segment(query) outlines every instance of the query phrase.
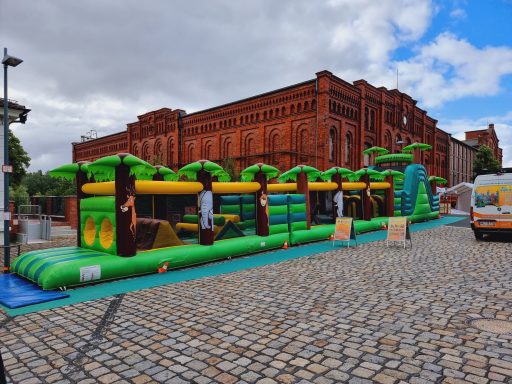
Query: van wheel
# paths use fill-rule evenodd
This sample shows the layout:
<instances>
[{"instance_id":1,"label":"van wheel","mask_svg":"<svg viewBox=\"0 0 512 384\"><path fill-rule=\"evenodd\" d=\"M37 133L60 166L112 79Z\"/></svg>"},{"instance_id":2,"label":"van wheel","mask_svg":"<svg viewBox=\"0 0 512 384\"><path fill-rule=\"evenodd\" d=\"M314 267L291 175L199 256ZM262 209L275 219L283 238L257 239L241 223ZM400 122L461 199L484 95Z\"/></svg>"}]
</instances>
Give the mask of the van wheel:
<instances>
[{"instance_id":1,"label":"van wheel","mask_svg":"<svg viewBox=\"0 0 512 384\"><path fill-rule=\"evenodd\" d=\"M484 236L484 234L479 231L476 231L475 229L474 233L476 240L483 240Z\"/></svg>"}]
</instances>

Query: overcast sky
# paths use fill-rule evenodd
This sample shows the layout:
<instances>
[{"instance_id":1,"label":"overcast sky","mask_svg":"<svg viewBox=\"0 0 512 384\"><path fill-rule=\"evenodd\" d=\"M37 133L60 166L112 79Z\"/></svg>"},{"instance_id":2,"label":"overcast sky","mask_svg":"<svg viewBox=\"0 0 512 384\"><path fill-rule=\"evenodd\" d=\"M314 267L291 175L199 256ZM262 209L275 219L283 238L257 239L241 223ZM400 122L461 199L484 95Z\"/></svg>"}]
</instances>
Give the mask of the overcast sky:
<instances>
[{"instance_id":1,"label":"overcast sky","mask_svg":"<svg viewBox=\"0 0 512 384\"><path fill-rule=\"evenodd\" d=\"M30 170L47 170L71 161L71 142L80 140L80 136L93 129L101 136L121 131L140 114L163 107L186 109L189 113L314 78L316 72L326 69L350 82L363 78L377 86L396 87L396 69L399 73L399 89L418 99L418 105L439 121L438 126L462 139L464 130L484 128L488 122L495 122L507 165L512 166L512 4L509 0L466 1L386 0L333 0L329 1L293 0L210 0L206 1L64 0L0 0L0 41L12 55L25 59L23 64L9 70L9 97L31 109L27 125L11 125L32 159Z\"/></svg>"}]
</instances>

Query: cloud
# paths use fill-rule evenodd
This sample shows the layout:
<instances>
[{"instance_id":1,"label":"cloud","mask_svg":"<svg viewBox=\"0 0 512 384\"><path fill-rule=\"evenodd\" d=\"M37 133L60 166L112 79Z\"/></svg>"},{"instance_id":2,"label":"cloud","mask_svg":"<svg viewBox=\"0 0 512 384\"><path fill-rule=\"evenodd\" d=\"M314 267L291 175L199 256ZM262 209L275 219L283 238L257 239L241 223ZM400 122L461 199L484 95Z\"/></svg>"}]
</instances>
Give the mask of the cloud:
<instances>
[{"instance_id":1,"label":"cloud","mask_svg":"<svg viewBox=\"0 0 512 384\"><path fill-rule=\"evenodd\" d=\"M9 72L10 95L31 109L26 126L14 128L32 159L31 170L48 169L71 160L71 142L80 140L80 136L93 129L101 136L121 131L140 114L163 107L178 108L193 112L313 78L318 70L328 69L350 82L363 78L378 86L395 87L396 67L400 70L400 88L419 100L420 107L436 107L447 101L472 95L486 96L499 93L501 78L512 71L510 47L477 47L451 34L440 34L433 42L422 42L438 9L436 3L426 0L400 0L372 1L332 0L322 3L305 0L282 0L235 1L225 0L174 2L154 0L150 6L137 0L124 0L73 2L65 0L18 1L3 3L0 32L11 53L24 59L23 64ZM392 61L397 49L414 50L407 60Z\"/></svg>"},{"instance_id":2,"label":"cloud","mask_svg":"<svg viewBox=\"0 0 512 384\"><path fill-rule=\"evenodd\" d=\"M456 138L463 141L465 137L464 131L486 129L489 123L493 123L499 140L499 145L503 150L503 167L512 167L512 110L503 115L497 116L487 116L476 120L466 119L446 120L441 128L450 133Z\"/></svg>"},{"instance_id":3,"label":"cloud","mask_svg":"<svg viewBox=\"0 0 512 384\"><path fill-rule=\"evenodd\" d=\"M461 20L466 19L467 15L466 11L464 9L460 8L454 8L450 13L450 17L456 20Z\"/></svg>"},{"instance_id":4,"label":"cloud","mask_svg":"<svg viewBox=\"0 0 512 384\"><path fill-rule=\"evenodd\" d=\"M467 41L449 33L444 33L437 36L435 40L428 44L420 47L417 55L408 60L395 62L400 69L405 91L420 99L426 107L437 107L447 102L469 96L492 96L498 94L501 90L500 85L504 76L512 74L512 47L487 47L479 49Z\"/></svg>"}]
</instances>

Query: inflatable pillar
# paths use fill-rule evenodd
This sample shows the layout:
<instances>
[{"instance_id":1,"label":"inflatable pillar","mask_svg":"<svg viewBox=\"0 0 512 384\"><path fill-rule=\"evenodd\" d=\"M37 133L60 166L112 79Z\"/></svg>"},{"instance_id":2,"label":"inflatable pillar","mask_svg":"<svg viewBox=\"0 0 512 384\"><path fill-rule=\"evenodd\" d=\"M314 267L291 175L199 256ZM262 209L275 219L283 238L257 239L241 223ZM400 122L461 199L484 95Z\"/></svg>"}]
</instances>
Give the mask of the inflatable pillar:
<instances>
[{"instance_id":1,"label":"inflatable pillar","mask_svg":"<svg viewBox=\"0 0 512 384\"><path fill-rule=\"evenodd\" d=\"M158 195L153 195L152 199L153 211L153 218L161 220L167 220L167 195L162 195L156 194ZM158 171L153 177L153 181L163 181L164 179L162 175L161 176ZM154 166L157 170L162 166Z\"/></svg>"},{"instance_id":2,"label":"inflatable pillar","mask_svg":"<svg viewBox=\"0 0 512 384\"><path fill-rule=\"evenodd\" d=\"M338 214L343 211L344 207L343 206L343 193L342 186L343 184L341 175L337 173L335 173L332 177L332 181L336 183L337 184L337 188L334 192L333 199L333 208L332 213L334 222L336 222L336 217L342 217ZM342 206L340 211L338 205L338 204L341 202ZM339 200L334 197L339 196L342 198ZM342 195L338 195L339 192Z\"/></svg>"},{"instance_id":3,"label":"inflatable pillar","mask_svg":"<svg viewBox=\"0 0 512 384\"><path fill-rule=\"evenodd\" d=\"M366 184L366 188L362 191L362 212L363 220L367 220L367 221L371 220L372 214L372 205L370 196L371 196L370 182L370 178L368 174L363 174L365 175L361 176L360 181L365 183Z\"/></svg>"},{"instance_id":4,"label":"inflatable pillar","mask_svg":"<svg viewBox=\"0 0 512 384\"><path fill-rule=\"evenodd\" d=\"M267 176L261 170L255 174L255 181L260 184L260 189L256 193L256 234L259 236L269 236L269 207L267 185Z\"/></svg>"},{"instance_id":5,"label":"inflatable pillar","mask_svg":"<svg viewBox=\"0 0 512 384\"><path fill-rule=\"evenodd\" d=\"M394 215L394 183L393 176L390 175L386 176L385 181L390 184L390 188L386 189L385 192L385 202L386 216L391 217L395 216Z\"/></svg>"},{"instance_id":6,"label":"inflatable pillar","mask_svg":"<svg viewBox=\"0 0 512 384\"><path fill-rule=\"evenodd\" d=\"M214 232L213 209L212 177L211 174L203 169L201 169L197 174L197 180L203 185L203 189L198 196L198 223L199 245L212 245L214 242Z\"/></svg>"},{"instance_id":7,"label":"inflatable pillar","mask_svg":"<svg viewBox=\"0 0 512 384\"><path fill-rule=\"evenodd\" d=\"M437 182L435 181L431 181L430 184L431 189L432 193L434 196L437 195Z\"/></svg>"},{"instance_id":8,"label":"inflatable pillar","mask_svg":"<svg viewBox=\"0 0 512 384\"><path fill-rule=\"evenodd\" d=\"M302 171L298 173L297 178L297 193L302 194L304 194L305 198L306 206L306 217L307 229L309 230L311 227L310 201L309 193L308 180L307 174L303 171Z\"/></svg>"},{"instance_id":9,"label":"inflatable pillar","mask_svg":"<svg viewBox=\"0 0 512 384\"><path fill-rule=\"evenodd\" d=\"M86 162L78 162L79 168L78 172L76 174L76 188L77 192L76 196L77 202L77 218L78 222L77 227L77 247L81 247L81 225L80 220L81 216L80 203L81 199L85 198L86 194L82 190L83 185L88 182L87 174L81 170L81 166L88 163Z\"/></svg>"},{"instance_id":10,"label":"inflatable pillar","mask_svg":"<svg viewBox=\"0 0 512 384\"><path fill-rule=\"evenodd\" d=\"M115 196L116 218L116 230L117 252L119 256L125 256L127 257L136 255L136 245L135 241L136 231L135 191L134 176L130 176L130 167L122 163L116 167L115 174ZM128 154L119 154L119 157L124 158Z\"/></svg>"}]
</instances>

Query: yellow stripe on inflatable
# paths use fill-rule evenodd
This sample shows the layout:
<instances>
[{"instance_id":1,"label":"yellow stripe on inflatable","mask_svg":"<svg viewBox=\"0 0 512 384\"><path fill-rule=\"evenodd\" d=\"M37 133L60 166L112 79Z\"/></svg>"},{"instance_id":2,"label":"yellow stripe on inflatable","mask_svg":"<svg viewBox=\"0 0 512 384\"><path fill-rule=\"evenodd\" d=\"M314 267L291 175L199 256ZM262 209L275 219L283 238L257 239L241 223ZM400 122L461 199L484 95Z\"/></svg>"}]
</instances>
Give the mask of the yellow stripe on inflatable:
<instances>
[{"instance_id":1,"label":"yellow stripe on inflatable","mask_svg":"<svg viewBox=\"0 0 512 384\"><path fill-rule=\"evenodd\" d=\"M136 180L135 182L136 194L195 194L201 191L203 188L202 184L198 182L183 182ZM92 195L114 195L115 191L115 186L114 182L101 182L97 183L87 183L83 185L82 190L84 193Z\"/></svg>"},{"instance_id":2,"label":"yellow stripe on inflatable","mask_svg":"<svg viewBox=\"0 0 512 384\"><path fill-rule=\"evenodd\" d=\"M333 182L309 182L308 185L310 191L329 191L337 189L338 185L337 183Z\"/></svg>"},{"instance_id":3,"label":"yellow stripe on inflatable","mask_svg":"<svg viewBox=\"0 0 512 384\"><path fill-rule=\"evenodd\" d=\"M212 182L212 189L213 193L219 194L234 193L253 193L260 189L261 185L257 182Z\"/></svg>"},{"instance_id":4,"label":"yellow stripe on inflatable","mask_svg":"<svg viewBox=\"0 0 512 384\"><path fill-rule=\"evenodd\" d=\"M297 183L283 183L281 184L268 184L268 192L291 192L296 191L297 187Z\"/></svg>"},{"instance_id":5,"label":"yellow stripe on inflatable","mask_svg":"<svg viewBox=\"0 0 512 384\"><path fill-rule=\"evenodd\" d=\"M391 186L389 182L371 182L370 184L370 188L373 190L384 189L389 189Z\"/></svg>"},{"instance_id":6,"label":"yellow stripe on inflatable","mask_svg":"<svg viewBox=\"0 0 512 384\"><path fill-rule=\"evenodd\" d=\"M362 182L346 182L342 183L342 189L345 190L361 190L366 188L366 183Z\"/></svg>"},{"instance_id":7,"label":"yellow stripe on inflatable","mask_svg":"<svg viewBox=\"0 0 512 384\"><path fill-rule=\"evenodd\" d=\"M233 221L231 222L236 223L240 222L240 217L239 215L229 214L214 214L214 217L224 217L226 221Z\"/></svg>"}]
</instances>

